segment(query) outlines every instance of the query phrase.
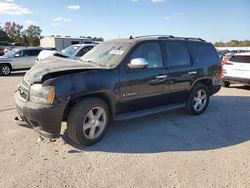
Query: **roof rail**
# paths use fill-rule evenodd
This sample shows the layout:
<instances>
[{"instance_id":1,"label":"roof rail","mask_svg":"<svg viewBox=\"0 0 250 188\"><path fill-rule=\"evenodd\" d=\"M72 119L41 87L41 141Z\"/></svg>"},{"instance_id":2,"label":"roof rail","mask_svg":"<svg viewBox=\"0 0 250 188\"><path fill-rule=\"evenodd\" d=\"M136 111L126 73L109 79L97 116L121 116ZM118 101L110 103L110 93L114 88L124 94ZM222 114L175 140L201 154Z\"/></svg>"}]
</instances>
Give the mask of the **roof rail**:
<instances>
[{"instance_id":1,"label":"roof rail","mask_svg":"<svg viewBox=\"0 0 250 188\"><path fill-rule=\"evenodd\" d=\"M141 36L138 36L134 38L139 38L152 37L165 38L172 38L175 36L169 35L145 35Z\"/></svg>"},{"instance_id":2,"label":"roof rail","mask_svg":"<svg viewBox=\"0 0 250 188\"><path fill-rule=\"evenodd\" d=\"M175 37L170 39L174 39L185 40L194 41L199 41L206 42L206 41L200 38L184 37Z\"/></svg>"},{"instance_id":3,"label":"roof rail","mask_svg":"<svg viewBox=\"0 0 250 188\"><path fill-rule=\"evenodd\" d=\"M134 38L140 38L153 37L157 37L159 39L174 39L172 40L176 39L183 40L198 41L206 42L206 41L200 38L184 37L175 37L171 35L146 35L142 36L138 36ZM133 39L131 36L130 39Z\"/></svg>"}]
</instances>

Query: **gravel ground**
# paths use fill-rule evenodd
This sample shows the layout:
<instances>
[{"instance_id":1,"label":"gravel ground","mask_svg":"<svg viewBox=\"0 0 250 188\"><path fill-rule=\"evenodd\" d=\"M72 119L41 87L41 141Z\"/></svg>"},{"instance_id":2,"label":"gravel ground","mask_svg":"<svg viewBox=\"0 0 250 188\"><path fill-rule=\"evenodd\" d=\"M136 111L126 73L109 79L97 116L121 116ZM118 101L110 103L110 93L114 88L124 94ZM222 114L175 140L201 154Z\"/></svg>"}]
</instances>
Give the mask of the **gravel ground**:
<instances>
[{"instance_id":1,"label":"gravel ground","mask_svg":"<svg viewBox=\"0 0 250 188\"><path fill-rule=\"evenodd\" d=\"M37 144L38 135L31 129L15 125L13 120L16 115L13 98L14 90L24 74L18 73L8 77L0 77L0 157L0 187L94 187L225 187L250 187L250 87L237 86L227 89L223 88L218 94L212 97L207 112L200 116L189 116L181 109L126 121L115 122L110 127L104 138L98 143L90 147L79 147L70 143L62 129L62 138L51 142L47 139Z\"/></svg>"}]
</instances>

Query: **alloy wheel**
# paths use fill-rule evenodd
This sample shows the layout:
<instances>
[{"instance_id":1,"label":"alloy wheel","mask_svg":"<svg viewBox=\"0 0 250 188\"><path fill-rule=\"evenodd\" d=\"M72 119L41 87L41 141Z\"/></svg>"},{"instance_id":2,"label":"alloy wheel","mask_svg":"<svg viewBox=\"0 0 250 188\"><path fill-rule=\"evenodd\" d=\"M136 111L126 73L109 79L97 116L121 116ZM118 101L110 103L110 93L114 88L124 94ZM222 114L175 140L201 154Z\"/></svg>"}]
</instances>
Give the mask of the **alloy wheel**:
<instances>
[{"instance_id":1,"label":"alloy wheel","mask_svg":"<svg viewBox=\"0 0 250 188\"><path fill-rule=\"evenodd\" d=\"M102 107L95 107L89 111L84 119L83 126L83 132L86 137L90 139L94 139L98 137L103 131L107 122L107 115L105 111Z\"/></svg>"}]
</instances>

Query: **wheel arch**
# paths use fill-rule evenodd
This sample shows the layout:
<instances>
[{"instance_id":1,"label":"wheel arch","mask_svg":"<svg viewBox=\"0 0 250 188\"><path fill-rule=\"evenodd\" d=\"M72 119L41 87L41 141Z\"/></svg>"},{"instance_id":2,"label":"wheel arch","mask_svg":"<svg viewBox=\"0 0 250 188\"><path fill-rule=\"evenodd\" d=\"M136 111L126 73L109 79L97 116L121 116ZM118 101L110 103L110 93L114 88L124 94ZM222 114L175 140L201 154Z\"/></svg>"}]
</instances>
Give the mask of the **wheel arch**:
<instances>
[{"instance_id":1,"label":"wheel arch","mask_svg":"<svg viewBox=\"0 0 250 188\"><path fill-rule=\"evenodd\" d=\"M0 66L4 65L8 65L10 67L11 71L13 70L12 66L10 62L4 62L6 63L1 63Z\"/></svg>"},{"instance_id":2,"label":"wheel arch","mask_svg":"<svg viewBox=\"0 0 250 188\"><path fill-rule=\"evenodd\" d=\"M193 83L191 88L192 90L195 86L196 85L200 83L201 83L207 86L209 90L210 94L209 92L210 96L212 94L212 90L213 82L211 78L203 78L198 80L197 80L194 82Z\"/></svg>"},{"instance_id":3,"label":"wheel arch","mask_svg":"<svg viewBox=\"0 0 250 188\"><path fill-rule=\"evenodd\" d=\"M115 103L112 97L108 94L104 92L97 92L95 93L87 94L71 98L67 104L64 111L63 119L66 120L68 116L70 111L77 102L85 98L88 98L93 97L98 98L102 100L108 105L111 117L115 114Z\"/></svg>"}]
</instances>

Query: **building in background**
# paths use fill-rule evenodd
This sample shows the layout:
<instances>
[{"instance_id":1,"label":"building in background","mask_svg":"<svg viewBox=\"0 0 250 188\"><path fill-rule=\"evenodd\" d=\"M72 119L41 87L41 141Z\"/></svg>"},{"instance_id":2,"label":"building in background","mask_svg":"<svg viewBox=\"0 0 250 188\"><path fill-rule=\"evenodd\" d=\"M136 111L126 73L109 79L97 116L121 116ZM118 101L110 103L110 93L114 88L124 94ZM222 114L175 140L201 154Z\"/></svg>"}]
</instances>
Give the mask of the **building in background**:
<instances>
[{"instance_id":1,"label":"building in background","mask_svg":"<svg viewBox=\"0 0 250 188\"><path fill-rule=\"evenodd\" d=\"M50 36L52 37L45 37L41 39L40 40L40 46L46 48L56 48L60 50L65 48L71 45L76 44L92 44L96 42L93 39L89 38L79 38L61 37L56 37Z\"/></svg>"}]
</instances>

